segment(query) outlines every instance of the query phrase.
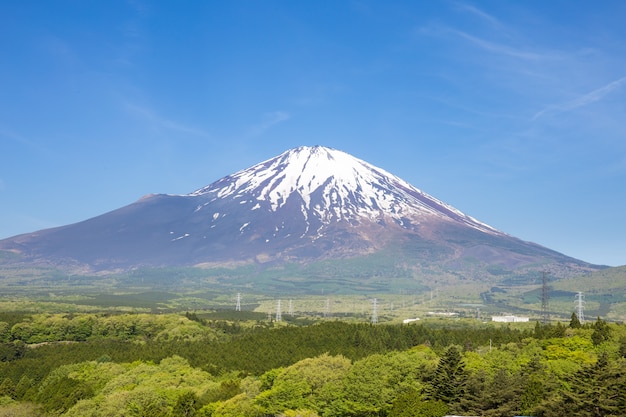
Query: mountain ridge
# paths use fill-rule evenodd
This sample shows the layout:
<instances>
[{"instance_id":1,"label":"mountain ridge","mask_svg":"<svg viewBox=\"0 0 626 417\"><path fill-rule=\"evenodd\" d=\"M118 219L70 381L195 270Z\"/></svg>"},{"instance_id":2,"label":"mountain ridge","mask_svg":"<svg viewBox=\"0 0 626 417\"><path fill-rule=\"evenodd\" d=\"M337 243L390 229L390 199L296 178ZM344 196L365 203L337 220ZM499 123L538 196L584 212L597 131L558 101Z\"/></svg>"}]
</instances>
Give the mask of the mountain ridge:
<instances>
[{"instance_id":1,"label":"mountain ridge","mask_svg":"<svg viewBox=\"0 0 626 417\"><path fill-rule=\"evenodd\" d=\"M145 196L126 206L78 223L16 236L0 241L0 249L18 254L19 262L25 265L44 265L99 273L127 271L138 268L248 264L266 267L289 263L309 263L329 259L347 259L370 255L391 246L399 248L402 265L417 276L427 269L477 276L495 265L508 271L524 274L529 270L550 269L565 277L598 267L551 250L535 243L523 241L496 229L431 196L389 172L336 149L320 146L304 146L288 150L277 156L222 178L188 194L154 194Z\"/></svg>"}]
</instances>

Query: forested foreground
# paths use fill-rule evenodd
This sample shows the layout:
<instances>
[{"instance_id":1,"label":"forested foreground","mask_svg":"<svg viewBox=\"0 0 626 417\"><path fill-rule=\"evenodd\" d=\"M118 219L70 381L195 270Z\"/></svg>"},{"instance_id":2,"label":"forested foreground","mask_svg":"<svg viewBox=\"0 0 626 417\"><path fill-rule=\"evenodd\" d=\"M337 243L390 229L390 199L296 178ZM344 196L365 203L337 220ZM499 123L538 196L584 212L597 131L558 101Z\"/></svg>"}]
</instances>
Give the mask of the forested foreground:
<instances>
[{"instance_id":1,"label":"forested foreground","mask_svg":"<svg viewBox=\"0 0 626 417\"><path fill-rule=\"evenodd\" d=\"M324 416L443 416L447 414L483 416L626 416L626 326L600 321L582 326L574 315L570 323L529 327L460 324L450 321L403 325L373 325L329 321L303 326L255 321L204 320L193 314L171 315L6 315L0 316L0 416Z\"/></svg>"}]
</instances>

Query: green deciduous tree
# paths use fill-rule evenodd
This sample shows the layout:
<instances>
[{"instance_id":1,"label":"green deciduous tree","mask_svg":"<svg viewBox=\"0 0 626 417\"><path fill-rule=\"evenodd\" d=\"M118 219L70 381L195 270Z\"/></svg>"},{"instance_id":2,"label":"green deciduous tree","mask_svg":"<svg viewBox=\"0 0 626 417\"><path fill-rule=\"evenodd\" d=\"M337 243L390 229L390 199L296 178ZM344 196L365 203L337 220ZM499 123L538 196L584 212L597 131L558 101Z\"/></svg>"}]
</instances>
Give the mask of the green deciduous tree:
<instances>
[{"instance_id":1,"label":"green deciduous tree","mask_svg":"<svg viewBox=\"0 0 626 417\"><path fill-rule=\"evenodd\" d=\"M440 417L445 416L448 412L448 407L444 402L440 401L425 400L417 390L411 390L401 395L394 401L388 417Z\"/></svg>"},{"instance_id":2,"label":"green deciduous tree","mask_svg":"<svg viewBox=\"0 0 626 417\"><path fill-rule=\"evenodd\" d=\"M198 398L196 394L192 391L185 391L177 397L177 399L171 413L171 417L195 417L198 406Z\"/></svg>"},{"instance_id":3,"label":"green deciduous tree","mask_svg":"<svg viewBox=\"0 0 626 417\"><path fill-rule=\"evenodd\" d=\"M199 416L203 417L207 416L216 417L257 417L263 414L258 405L256 405L253 399L248 397L246 394L242 393L226 401L219 403L214 406L210 405L203 407L200 411Z\"/></svg>"},{"instance_id":4,"label":"green deciduous tree","mask_svg":"<svg viewBox=\"0 0 626 417\"><path fill-rule=\"evenodd\" d=\"M351 367L350 361L342 356L333 356L324 354L317 357L304 359L284 369L278 374L271 372L266 374L263 379L263 386L267 387L271 384L270 388L257 396L256 402L266 413L277 414L287 410L306 409L321 410L328 400L328 389L337 385Z\"/></svg>"},{"instance_id":5,"label":"green deciduous tree","mask_svg":"<svg viewBox=\"0 0 626 417\"><path fill-rule=\"evenodd\" d=\"M406 352L389 353L385 355L375 354L355 362L337 387L337 393L334 399L330 401L324 411L324 416L353 416L384 415L389 412L395 399L404 393L411 390L421 391L423 384L421 380L421 375L431 360L429 353L421 350L413 350Z\"/></svg>"}]
</instances>

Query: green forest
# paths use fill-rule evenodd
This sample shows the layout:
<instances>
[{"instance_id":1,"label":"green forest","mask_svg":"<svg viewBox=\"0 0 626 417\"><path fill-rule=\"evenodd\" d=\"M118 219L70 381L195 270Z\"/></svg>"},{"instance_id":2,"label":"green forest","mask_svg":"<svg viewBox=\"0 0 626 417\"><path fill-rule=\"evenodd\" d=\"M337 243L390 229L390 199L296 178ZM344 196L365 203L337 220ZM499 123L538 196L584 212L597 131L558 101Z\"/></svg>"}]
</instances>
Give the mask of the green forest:
<instances>
[{"instance_id":1,"label":"green forest","mask_svg":"<svg viewBox=\"0 0 626 417\"><path fill-rule=\"evenodd\" d=\"M335 417L386 416L390 417L493 416L626 416L626 326L597 318L582 325L574 313L569 322L496 324L467 320L432 319L408 324L377 324L348 322L335 319L297 322L276 322L245 312L225 316L206 311L162 314L106 312L62 314L40 313L0 313L0 416L166 416L227 417L236 416Z\"/></svg>"}]
</instances>

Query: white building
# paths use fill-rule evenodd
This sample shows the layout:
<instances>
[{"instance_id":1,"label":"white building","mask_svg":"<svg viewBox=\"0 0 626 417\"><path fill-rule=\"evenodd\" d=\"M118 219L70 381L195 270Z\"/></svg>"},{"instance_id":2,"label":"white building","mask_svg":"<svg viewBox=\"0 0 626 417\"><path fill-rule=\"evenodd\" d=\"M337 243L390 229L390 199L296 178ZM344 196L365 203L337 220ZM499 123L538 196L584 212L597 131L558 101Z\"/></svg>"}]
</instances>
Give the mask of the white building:
<instances>
[{"instance_id":1,"label":"white building","mask_svg":"<svg viewBox=\"0 0 626 417\"><path fill-rule=\"evenodd\" d=\"M521 317L513 315L505 315L501 316L492 316L492 321L497 322L508 322L506 323L515 322L528 322L530 318L526 317Z\"/></svg>"}]
</instances>

